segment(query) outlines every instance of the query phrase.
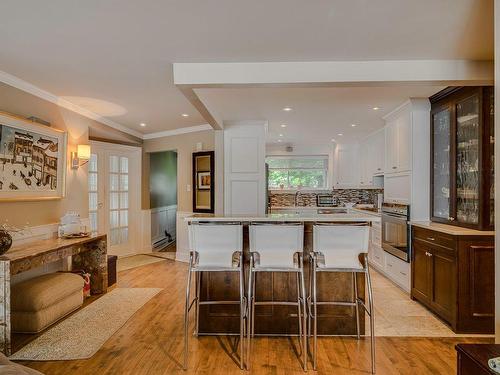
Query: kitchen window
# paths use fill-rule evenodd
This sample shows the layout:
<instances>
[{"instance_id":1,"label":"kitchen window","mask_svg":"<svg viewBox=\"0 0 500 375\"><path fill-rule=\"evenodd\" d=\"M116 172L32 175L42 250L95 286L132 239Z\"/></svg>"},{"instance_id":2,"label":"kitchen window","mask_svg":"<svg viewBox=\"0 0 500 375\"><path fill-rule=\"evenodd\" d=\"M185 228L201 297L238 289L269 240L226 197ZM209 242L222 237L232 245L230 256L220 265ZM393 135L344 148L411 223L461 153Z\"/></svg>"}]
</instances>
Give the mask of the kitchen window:
<instances>
[{"instance_id":1,"label":"kitchen window","mask_svg":"<svg viewBox=\"0 0 500 375\"><path fill-rule=\"evenodd\" d=\"M328 155L320 156L295 156L291 157L285 156L270 156L265 159L268 166L268 185L270 189L295 189L299 188L310 189L323 189L327 188L328 165Z\"/></svg>"}]
</instances>

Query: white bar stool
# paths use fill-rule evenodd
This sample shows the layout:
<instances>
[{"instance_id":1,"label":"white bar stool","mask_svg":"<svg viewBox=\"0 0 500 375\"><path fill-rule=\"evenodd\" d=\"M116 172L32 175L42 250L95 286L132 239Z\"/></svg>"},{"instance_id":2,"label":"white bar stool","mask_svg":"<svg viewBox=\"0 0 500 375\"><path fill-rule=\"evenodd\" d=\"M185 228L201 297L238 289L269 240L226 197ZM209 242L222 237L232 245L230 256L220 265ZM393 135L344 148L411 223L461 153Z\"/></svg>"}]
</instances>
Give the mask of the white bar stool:
<instances>
[{"instance_id":1,"label":"white bar stool","mask_svg":"<svg viewBox=\"0 0 500 375\"><path fill-rule=\"evenodd\" d=\"M375 374L375 344L374 329L373 296L367 256L369 241L369 233L370 227L366 224L334 224L316 223L313 227L313 251L310 255L310 285L308 301L309 311L309 334L311 334L311 317L312 321L313 348L312 352L313 362L313 367L316 371L317 363L317 305L338 305L355 307L356 317L357 338L360 339L359 304L361 304L370 318L371 354L371 371ZM317 272L351 272L353 276L354 296L354 301L317 301ZM366 275L368 294L368 308L364 300L358 298L356 273L362 273Z\"/></svg>"},{"instance_id":2,"label":"white bar stool","mask_svg":"<svg viewBox=\"0 0 500 375\"><path fill-rule=\"evenodd\" d=\"M244 295L243 250L243 233L241 223L191 222L189 226L190 257L186 293L184 324L184 369L187 370L188 364L188 340L189 312L194 304L196 317L195 328L195 335L198 335L199 305L220 304L240 304L240 368L244 369L244 337L246 328L244 322L246 315L246 299ZM240 297L239 301L200 301L200 272L239 272L239 291ZM191 281L192 273L196 275L195 299L190 300Z\"/></svg>"},{"instance_id":3,"label":"white bar stool","mask_svg":"<svg viewBox=\"0 0 500 375\"><path fill-rule=\"evenodd\" d=\"M302 347L303 369L307 371L306 295L305 290L303 266L303 243L304 227L302 223L290 224L252 223L249 227L250 264L249 269L248 301L249 307L247 335L248 340L247 349L247 368L250 369L251 339L254 335L255 319L255 305L290 305L297 306L298 310L299 338ZM255 272L294 272L297 276L297 302L283 301L255 301Z\"/></svg>"}]
</instances>

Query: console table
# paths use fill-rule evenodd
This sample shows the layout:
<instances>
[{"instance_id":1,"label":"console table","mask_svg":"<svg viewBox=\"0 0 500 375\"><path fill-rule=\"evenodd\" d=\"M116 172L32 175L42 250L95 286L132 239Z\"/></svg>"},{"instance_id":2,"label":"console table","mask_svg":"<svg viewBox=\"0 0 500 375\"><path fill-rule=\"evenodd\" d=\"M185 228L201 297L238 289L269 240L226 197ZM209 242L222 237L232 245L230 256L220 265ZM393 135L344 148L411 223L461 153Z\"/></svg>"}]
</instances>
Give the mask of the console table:
<instances>
[{"instance_id":1,"label":"console table","mask_svg":"<svg viewBox=\"0 0 500 375\"><path fill-rule=\"evenodd\" d=\"M50 239L37 241L13 247L6 253L0 256L0 351L7 355L11 354L10 296L10 287L11 277L26 271L72 256L72 269L82 269L91 274L91 294L99 294L107 292L107 242L106 235L95 235L88 237L75 239Z\"/></svg>"}]
</instances>

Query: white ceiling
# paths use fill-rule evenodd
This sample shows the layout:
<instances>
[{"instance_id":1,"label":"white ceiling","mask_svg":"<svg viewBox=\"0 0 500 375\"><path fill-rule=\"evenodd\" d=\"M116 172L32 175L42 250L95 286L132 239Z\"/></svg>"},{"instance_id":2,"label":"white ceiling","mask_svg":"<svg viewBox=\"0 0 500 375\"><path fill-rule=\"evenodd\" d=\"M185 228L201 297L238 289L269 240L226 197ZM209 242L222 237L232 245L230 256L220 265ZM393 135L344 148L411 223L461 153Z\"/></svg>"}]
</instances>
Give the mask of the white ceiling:
<instances>
[{"instance_id":1,"label":"white ceiling","mask_svg":"<svg viewBox=\"0 0 500 375\"><path fill-rule=\"evenodd\" d=\"M211 108L215 108L219 116L225 121L268 120L268 143L273 144L278 142L295 145L311 145L323 146L334 139L339 143L356 142L384 126L383 116L397 107L411 97L428 97L444 88L439 86L394 86L374 87L365 87L298 88L225 88L197 89L196 93ZM286 107L291 107L292 111L282 111ZM285 128L280 126L285 123ZM380 108L374 111L374 107Z\"/></svg>"},{"instance_id":2,"label":"white ceiling","mask_svg":"<svg viewBox=\"0 0 500 375\"><path fill-rule=\"evenodd\" d=\"M204 120L173 84L171 62L283 61L403 59L493 59L493 0L360 0L342 1L320 0L315 1L293 0L250 1L218 0L203 1L195 0L85 0L1 0L0 5L0 69L52 93L94 111L134 130L147 133L203 124ZM138 125L142 122L148 123L144 129ZM181 113L189 113L189 118L181 117Z\"/></svg>"}]
</instances>

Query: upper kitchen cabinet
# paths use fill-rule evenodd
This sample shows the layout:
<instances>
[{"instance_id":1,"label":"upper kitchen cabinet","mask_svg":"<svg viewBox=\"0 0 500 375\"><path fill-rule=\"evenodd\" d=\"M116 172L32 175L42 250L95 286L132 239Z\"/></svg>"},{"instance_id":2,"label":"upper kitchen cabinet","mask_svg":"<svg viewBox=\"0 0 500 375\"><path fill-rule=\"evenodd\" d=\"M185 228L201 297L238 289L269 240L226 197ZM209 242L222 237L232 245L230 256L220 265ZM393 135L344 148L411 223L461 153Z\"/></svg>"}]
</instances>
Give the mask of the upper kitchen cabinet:
<instances>
[{"instance_id":1,"label":"upper kitchen cabinet","mask_svg":"<svg viewBox=\"0 0 500 375\"><path fill-rule=\"evenodd\" d=\"M383 117L386 123L385 130L385 157L384 180L384 201L391 203L407 204L411 205L410 213L412 220L429 220L430 172L430 122L429 115L431 107L428 98L412 98Z\"/></svg>"},{"instance_id":2,"label":"upper kitchen cabinet","mask_svg":"<svg viewBox=\"0 0 500 375\"><path fill-rule=\"evenodd\" d=\"M386 148L385 161L385 173L388 174L392 173L405 172L411 169L411 118L410 106L403 106L394 118L388 119L385 131L385 144Z\"/></svg>"},{"instance_id":3,"label":"upper kitchen cabinet","mask_svg":"<svg viewBox=\"0 0 500 375\"><path fill-rule=\"evenodd\" d=\"M430 98L432 104L431 121L431 220L482 230L494 229L494 181L493 177L494 121L493 87L487 86L483 87L461 87L447 88Z\"/></svg>"},{"instance_id":4,"label":"upper kitchen cabinet","mask_svg":"<svg viewBox=\"0 0 500 375\"><path fill-rule=\"evenodd\" d=\"M359 173L360 166L358 156L358 145L354 144L339 144L335 146L334 159L334 187L339 189L348 188L354 188L358 187Z\"/></svg>"},{"instance_id":5,"label":"upper kitchen cabinet","mask_svg":"<svg viewBox=\"0 0 500 375\"><path fill-rule=\"evenodd\" d=\"M371 134L360 145L359 159L360 169L359 183L361 187L370 187L374 186L374 176L380 176L384 174L384 162L385 136L384 129L383 129Z\"/></svg>"}]
</instances>

